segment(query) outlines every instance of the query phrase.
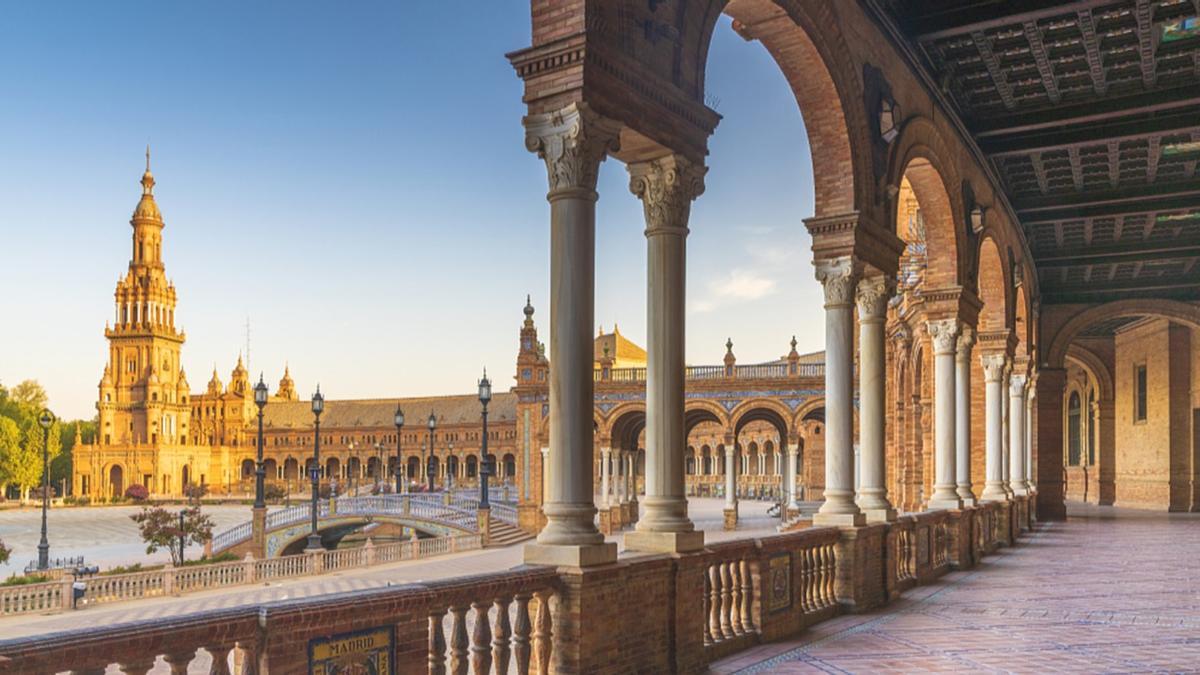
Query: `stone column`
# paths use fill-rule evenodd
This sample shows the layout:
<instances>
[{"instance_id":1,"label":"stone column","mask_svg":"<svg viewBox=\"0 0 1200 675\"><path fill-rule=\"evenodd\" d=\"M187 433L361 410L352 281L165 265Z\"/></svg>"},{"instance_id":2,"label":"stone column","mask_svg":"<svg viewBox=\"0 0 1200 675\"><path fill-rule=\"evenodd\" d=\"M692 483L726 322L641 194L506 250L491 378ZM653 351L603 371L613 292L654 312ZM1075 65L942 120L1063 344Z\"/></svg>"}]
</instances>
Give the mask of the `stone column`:
<instances>
[{"instance_id":1,"label":"stone column","mask_svg":"<svg viewBox=\"0 0 1200 675\"><path fill-rule=\"evenodd\" d=\"M1002 420L1003 408L1001 399L1005 396L1002 386L1002 378L1007 360L1003 354L986 354L981 357L985 378L985 424L986 480L981 499L985 501L1004 501L1009 498L1004 489L1003 472L1003 443L1002 439L1003 427Z\"/></svg>"},{"instance_id":2,"label":"stone column","mask_svg":"<svg viewBox=\"0 0 1200 675\"><path fill-rule=\"evenodd\" d=\"M963 505L957 493L955 458L956 424L955 365L959 328L958 319L944 319L927 323L927 329L933 345L934 361L934 413L935 477L934 492L928 502L927 509L959 509Z\"/></svg>"},{"instance_id":3,"label":"stone column","mask_svg":"<svg viewBox=\"0 0 1200 675\"><path fill-rule=\"evenodd\" d=\"M965 506L974 506L976 502L972 484L971 441L971 353L975 338L974 329L969 326L964 326L958 341L956 357L956 461L957 493Z\"/></svg>"},{"instance_id":4,"label":"stone column","mask_svg":"<svg viewBox=\"0 0 1200 675\"><path fill-rule=\"evenodd\" d=\"M887 497L885 454L885 370L886 366L884 326L888 301L894 293L895 279L888 275L879 275L861 280L857 288L860 334L859 384L860 400L859 422L860 460L858 504L869 522L890 522L896 520L897 514Z\"/></svg>"},{"instance_id":5,"label":"stone column","mask_svg":"<svg viewBox=\"0 0 1200 675\"><path fill-rule=\"evenodd\" d=\"M525 117L527 148L545 160L549 179L548 200L551 206L550 361L555 364L549 382L550 442L548 496L542 508L548 520L535 542L525 547L525 563L579 567L616 561L616 544L607 542L596 527L592 477L593 427L593 347L595 259L595 188L600 162L619 145L620 123L600 117L584 103L572 103L559 111Z\"/></svg>"},{"instance_id":6,"label":"stone column","mask_svg":"<svg viewBox=\"0 0 1200 675\"><path fill-rule=\"evenodd\" d=\"M1012 366L1011 359L1007 359L1001 380L1002 402L1002 484L1008 499L1011 500L1014 495L1010 481L1010 426L1011 420L1009 388Z\"/></svg>"},{"instance_id":7,"label":"stone column","mask_svg":"<svg viewBox=\"0 0 1200 675\"><path fill-rule=\"evenodd\" d=\"M736 495L736 483L735 448L731 445L725 446L725 509L737 509L738 501Z\"/></svg>"},{"instance_id":8,"label":"stone column","mask_svg":"<svg viewBox=\"0 0 1200 675\"><path fill-rule=\"evenodd\" d=\"M795 442L789 442L787 446L787 453L786 490L788 510L799 510L800 506L796 486L798 474L798 461L799 445Z\"/></svg>"},{"instance_id":9,"label":"stone column","mask_svg":"<svg viewBox=\"0 0 1200 675\"><path fill-rule=\"evenodd\" d=\"M614 465L615 472L613 477L614 481L613 490L615 499L614 503L618 505L627 502L627 491L626 493L627 481L625 471L625 451L619 449L616 454Z\"/></svg>"},{"instance_id":10,"label":"stone column","mask_svg":"<svg viewBox=\"0 0 1200 675\"><path fill-rule=\"evenodd\" d=\"M815 525L857 526L865 524L865 516L854 502L853 395L853 323L854 295L862 267L850 256L839 258L815 261L817 279L823 284L825 297L826 347L825 393L826 397L825 500L813 521Z\"/></svg>"},{"instance_id":11,"label":"stone column","mask_svg":"<svg viewBox=\"0 0 1200 675\"><path fill-rule=\"evenodd\" d=\"M684 419L686 249L687 227L691 203L703 192L705 167L694 164L680 155L669 155L655 160L629 164L630 189L643 202L647 243L647 337L645 513L638 521L635 531L625 537L625 549L639 551L675 552L697 550L703 547L703 532L697 531L688 516L684 476L684 458L687 442Z\"/></svg>"},{"instance_id":12,"label":"stone column","mask_svg":"<svg viewBox=\"0 0 1200 675\"><path fill-rule=\"evenodd\" d=\"M1036 486L1033 475L1033 461L1032 456L1033 440L1034 408L1035 404L1034 399L1036 395L1036 371L1029 379L1026 388L1026 410L1024 420L1025 433L1024 438L1024 477L1027 493ZM1085 456L1087 452L1087 445L1084 445L1083 449ZM1089 435L1093 430L1089 429Z\"/></svg>"},{"instance_id":13,"label":"stone column","mask_svg":"<svg viewBox=\"0 0 1200 675\"><path fill-rule=\"evenodd\" d=\"M601 447L600 453L601 455L601 504L603 508L608 508L610 504L609 495L609 490L611 467L611 447Z\"/></svg>"},{"instance_id":14,"label":"stone column","mask_svg":"<svg viewBox=\"0 0 1200 675\"><path fill-rule=\"evenodd\" d=\"M1025 375L1012 375L1010 383L1010 485L1015 495L1025 495L1029 493L1025 479L1025 454L1024 450L1025 430L1024 426L1025 408Z\"/></svg>"}]
</instances>

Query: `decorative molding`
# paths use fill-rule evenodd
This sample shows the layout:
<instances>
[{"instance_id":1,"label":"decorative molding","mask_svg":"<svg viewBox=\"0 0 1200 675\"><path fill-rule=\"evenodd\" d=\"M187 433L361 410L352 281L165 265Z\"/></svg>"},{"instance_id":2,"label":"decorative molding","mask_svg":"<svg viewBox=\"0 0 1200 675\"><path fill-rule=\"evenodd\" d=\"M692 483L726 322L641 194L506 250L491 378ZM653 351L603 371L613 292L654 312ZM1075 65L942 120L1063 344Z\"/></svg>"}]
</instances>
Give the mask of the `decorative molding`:
<instances>
[{"instance_id":1,"label":"decorative molding","mask_svg":"<svg viewBox=\"0 0 1200 675\"><path fill-rule=\"evenodd\" d=\"M551 193L561 190L580 189L594 192L600 163L611 153L619 150L620 123L598 115L585 103L572 103L560 110L550 113L531 115L525 118L527 149L535 153L546 162Z\"/></svg>"},{"instance_id":2,"label":"decorative molding","mask_svg":"<svg viewBox=\"0 0 1200 675\"><path fill-rule=\"evenodd\" d=\"M692 162L681 155L671 154L654 160L630 164L627 168L630 175L630 191L643 202L647 236L670 233L686 234L691 203L705 191L704 178L708 168Z\"/></svg>"},{"instance_id":3,"label":"decorative molding","mask_svg":"<svg viewBox=\"0 0 1200 675\"><path fill-rule=\"evenodd\" d=\"M885 316L889 299L895 294L896 286L896 278L889 275L877 275L860 280L857 286L856 300L861 321L874 320L882 320Z\"/></svg>"},{"instance_id":4,"label":"decorative molding","mask_svg":"<svg viewBox=\"0 0 1200 675\"><path fill-rule=\"evenodd\" d=\"M986 354L980 357L985 376L985 382L999 382L1002 378L1007 362L1007 357L1002 354Z\"/></svg>"},{"instance_id":5,"label":"decorative molding","mask_svg":"<svg viewBox=\"0 0 1200 675\"><path fill-rule=\"evenodd\" d=\"M975 342L976 336L975 330L970 326L963 326L957 344L958 354L961 358L968 359L972 348Z\"/></svg>"},{"instance_id":6,"label":"decorative molding","mask_svg":"<svg viewBox=\"0 0 1200 675\"><path fill-rule=\"evenodd\" d=\"M1010 395L1015 398L1023 398L1025 390L1025 376L1021 374L1013 374L1010 379L1009 387L1010 389Z\"/></svg>"}]
</instances>

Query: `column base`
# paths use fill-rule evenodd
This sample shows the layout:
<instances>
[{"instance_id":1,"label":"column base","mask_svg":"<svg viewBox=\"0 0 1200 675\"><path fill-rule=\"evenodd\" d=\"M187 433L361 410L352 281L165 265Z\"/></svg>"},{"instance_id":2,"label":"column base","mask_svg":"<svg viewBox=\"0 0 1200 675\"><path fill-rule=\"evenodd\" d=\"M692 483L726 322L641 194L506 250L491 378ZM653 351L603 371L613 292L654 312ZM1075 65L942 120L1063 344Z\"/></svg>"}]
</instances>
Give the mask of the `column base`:
<instances>
[{"instance_id":1,"label":"column base","mask_svg":"<svg viewBox=\"0 0 1200 675\"><path fill-rule=\"evenodd\" d=\"M926 505L926 510L932 511L935 510L958 510L962 508L962 500L957 498L951 499L947 498L937 499L931 499Z\"/></svg>"},{"instance_id":2,"label":"column base","mask_svg":"<svg viewBox=\"0 0 1200 675\"><path fill-rule=\"evenodd\" d=\"M980 498L981 501L986 502L1003 502L1008 501L1008 496L1000 486L987 486L984 490Z\"/></svg>"},{"instance_id":3,"label":"column base","mask_svg":"<svg viewBox=\"0 0 1200 675\"><path fill-rule=\"evenodd\" d=\"M704 531L692 531L684 532L670 532L636 531L627 533L624 538L625 550L632 551L654 553L681 553L701 550L704 546Z\"/></svg>"},{"instance_id":4,"label":"column base","mask_svg":"<svg viewBox=\"0 0 1200 675\"><path fill-rule=\"evenodd\" d=\"M730 508L726 507L723 512L724 520L724 530L729 531L736 530L738 521L738 510L736 507Z\"/></svg>"},{"instance_id":5,"label":"column base","mask_svg":"<svg viewBox=\"0 0 1200 675\"><path fill-rule=\"evenodd\" d=\"M586 567L611 563L615 562L617 558L617 544L613 542L604 542L599 544L579 545L550 545L534 543L526 544L524 548L524 564L550 565L558 567Z\"/></svg>"},{"instance_id":6,"label":"column base","mask_svg":"<svg viewBox=\"0 0 1200 675\"><path fill-rule=\"evenodd\" d=\"M813 515L812 521L814 526L857 527L862 526L866 524L866 517L861 511L856 513L823 513L819 511Z\"/></svg>"},{"instance_id":7,"label":"column base","mask_svg":"<svg viewBox=\"0 0 1200 675\"><path fill-rule=\"evenodd\" d=\"M960 496L963 507L974 507L978 505L978 500L973 496Z\"/></svg>"},{"instance_id":8,"label":"column base","mask_svg":"<svg viewBox=\"0 0 1200 675\"><path fill-rule=\"evenodd\" d=\"M862 509L868 523L891 522L895 522L898 518L898 512L892 507L886 508L874 508Z\"/></svg>"}]
</instances>

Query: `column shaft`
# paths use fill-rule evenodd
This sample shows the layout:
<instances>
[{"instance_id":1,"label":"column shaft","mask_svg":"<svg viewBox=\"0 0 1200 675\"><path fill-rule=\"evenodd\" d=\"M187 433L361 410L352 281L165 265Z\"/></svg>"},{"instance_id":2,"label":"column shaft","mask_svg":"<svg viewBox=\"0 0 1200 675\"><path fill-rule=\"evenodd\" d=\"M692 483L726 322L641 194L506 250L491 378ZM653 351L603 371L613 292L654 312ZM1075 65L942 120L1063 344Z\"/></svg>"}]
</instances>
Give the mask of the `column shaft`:
<instances>
[{"instance_id":1,"label":"column shaft","mask_svg":"<svg viewBox=\"0 0 1200 675\"><path fill-rule=\"evenodd\" d=\"M1009 389L1011 372L1011 360L1007 360L1001 380L1002 420L1002 432L1001 436L1002 446L1002 482L1004 491L1010 500L1014 496L1010 480L1010 432L1011 418Z\"/></svg>"},{"instance_id":2,"label":"column shaft","mask_svg":"<svg viewBox=\"0 0 1200 675\"><path fill-rule=\"evenodd\" d=\"M956 460L957 492L964 505L973 506L976 502L972 484L971 438L971 352L974 339L974 330L968 326L963 328L962 334L959 339L956 360Z\"/></svg>"},{"instance_id":3,"label":"column shaft","mask_svg":"<svg viewBox=\"0 0 1200 675\"><path fill-rule=\"evenodd\" d=\"M611 448L607 447L601 447L601 483L600 487L601 499L601 505L606 508L609 506L609 489L611 466Z\"/></svg>"},{"instance_id":4,"label":"column shaft","mask_svg":"<svg viewBox=\"0 0 1200 675\"><path fill-rule=\"evenodd\" d=\"M985 467L986 479L984 490L981 497L984 501L1005 501L1007 497L1003 483L1002 399L1004 395L1001 382L1004 369L1005 357L999 354L981 356L985 378L985 441L986 463Z\"/></svg>"},{"instance_id":5,"label":"column shaft","mask_svg":"<svg viewBox=\"0 0 1200 675\"><path fill-rule=\"evenodd\" d=\"M736 472L735 461L735 448L728 445L725 449L725 509L737 509L737 503L735 481Z\"/></svg>"},{"instance_id":6,"label":"column shaft","mask_svg":"<svg viewBox=\"0 0 1200 675\"><path fill-rule=\"evenodd\" d=\"M856 526L865 524L865 517L854 501L853 408L853 298L860 272L858 264L850 257L816 261L817 278L824 285L826 318L826 399L825 500L814 519L814 524L823 525Z\"/></svg>"},{"instance_id":7,"label":"column shaft","mask_svg":"<svg viewBox=\"0 0 1200 675\"><path fill-rule=\"evenodd\" d=\"M887 304L894 291L894 280L887 276L880 275L859 281L857 293L860 332L859 423L860 459L858 505L864 512L868 521L885 522L896 520L897 513L888 500L886 484L885 431L885 371L886 367L884 326Z\"/></svg>"},{"instance_id":8,"label":"column shaft","mask_svg":"<svg viewBox=\"0 0 1200 675\"><path fill-rule=\"evenodd\" d=\"M1025 481L1025 454L1024 450L1025 430L1024 426L1025 416L1025 377L1021 375L1013 375L1011 379L1010 390L1011 399L1010 404L1010 482L1011 488L1016 495L1027 495L1028 491Z\"/></svg>"},{"instance_id":9,"label":"column shaft","mask_svg":"<svg viewBox=\"0 0 1200 675\"><path fill-rule=\"evenodd\" d=\"M957 493L956 478L956 402L955 389L956 379L955 366L959 325L956 318L929 322L928 331L932 339L934 355L934 379L935 398L934 411L935 477L934 492L927 504L929 509L961 509L962 503Z\"/></svg>"}]
</instances>

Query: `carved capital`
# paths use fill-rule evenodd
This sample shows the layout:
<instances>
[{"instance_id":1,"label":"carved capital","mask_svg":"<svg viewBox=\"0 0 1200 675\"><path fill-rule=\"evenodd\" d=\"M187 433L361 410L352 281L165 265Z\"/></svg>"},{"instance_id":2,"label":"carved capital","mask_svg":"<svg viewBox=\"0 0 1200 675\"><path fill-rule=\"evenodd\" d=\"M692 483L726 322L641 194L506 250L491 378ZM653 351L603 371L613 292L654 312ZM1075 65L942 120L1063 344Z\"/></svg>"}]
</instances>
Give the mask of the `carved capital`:
<instances>
[{"instance_id":1,"label":"carved capital","mask_svg":"<svg viewBox=\"0 0 1200 675\"><path fill-rule=\"evenodd\" d=\"M600 116L583 103L573 103L556 112L526 116L526 148L535 153L546 162L551 193L561 190L578 189L595 191L599 166L609 153L619 150L620 123Z\"/></svg>"},{"instance_id":2,"label":"carved capital","mask_svg":"<svg viewBox=\"0 0 1200 675\"><path fill-rule=\"evenodd\" d=\"M630 190L643 202L647 235L659 233L686 233L691 202L703 193L707 167L695 164L680 155L669 155L658 159L631 164L627 167L630 175Z\"/></svg>"},{"instance_id":3,"label":"carved capital","mask_svg":"<svg viewBox=\"0 0 1200 675\"><path fill-rule=\"evenodd\" d=\"M975 331L971 326L964 325L959 336L957 346L958 356L963 359L969 359L971 350L974 345L976 336Z\"/></svg>"},{"instance_id":4,"label":"carved capital","mask_svg":"<svg viewBox=\"0 0 1200 675\"><path fill-rule=\"evenodd\" d=\"M1015 374L1011 376L1009 384L1010 394L1013 398L1021 398L1024 396L1025 384L1025 375Z\"/></svg>"},{"instance_id":5,"label":"carved capital","mask_svg":"<svg viewBox=\"0 0 1200 675\"><path fill-rule=\"evenodd\" d=\"M932 342L935 354L955 354L959 332L959 323L957 319L944 319L940 320L927 322L926 328Z\"/></svg>"},{"instance_id":6,"label":"carved capital","mask_svg":"<svg viewBox=\"0 0 1200 675\"><path fill-rule=\"evenodd\" d=\"M889 299L894 295L896 284L894 277L886 275L878 275L862 279L858 284L856 297L860 320L882 320L885 316Z\"/></svg>"},{"instance_id":7,"label":"carved capital","mask_svg":"<svg viewBox=\"0 0 1200 675\"><path fill-rule=\"evenodd\" d=\"M823 284L825 296L825 308L850 307L854 301L854 295L861 272L861 265L849 256L814 261L817 280Z\"/></svg>"},{"instance_id":8,"label":"carved capital","mask_svg":"<svg viewBox=\"0 0 1200 675\"><path fill-rule=\"evenodd\" d=\"M1007 358L1002 354L985 354L981 356L981 360L986 382L999 382L1002 378L1007 362Z\"/></svg>"}]
</instances>

